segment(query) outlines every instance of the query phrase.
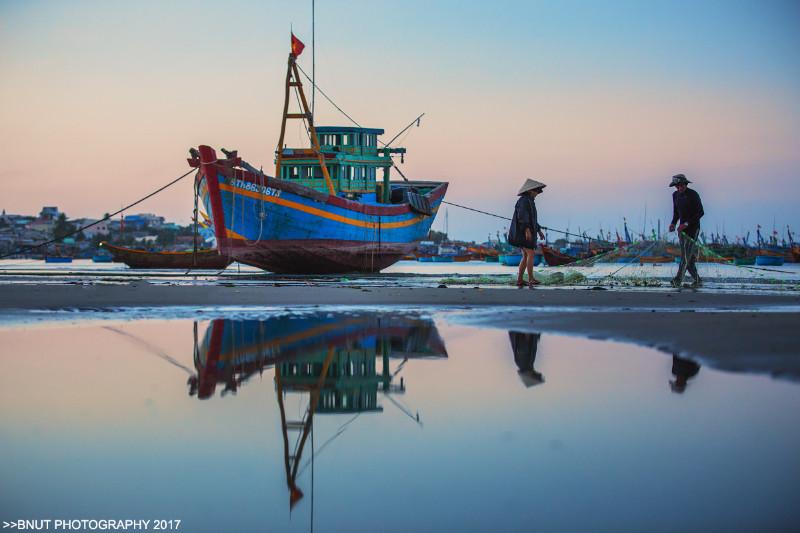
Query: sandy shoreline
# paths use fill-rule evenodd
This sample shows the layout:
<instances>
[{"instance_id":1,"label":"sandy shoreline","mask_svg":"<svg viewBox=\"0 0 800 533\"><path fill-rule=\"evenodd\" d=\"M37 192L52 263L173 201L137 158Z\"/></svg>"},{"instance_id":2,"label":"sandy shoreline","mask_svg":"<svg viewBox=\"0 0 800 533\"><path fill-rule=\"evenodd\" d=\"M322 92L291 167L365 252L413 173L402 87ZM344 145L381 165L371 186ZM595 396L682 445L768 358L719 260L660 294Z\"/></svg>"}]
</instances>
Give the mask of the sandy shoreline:
<instances>
[{"instance_id":1,"label":"sandy shoreline","mask_svg":"<svg viewBox=\"0 0 800 533\"><path fill-rule=\"evenodd\" d=\"M99 311L126 308L150 308L165 311L174 306L207 308L221 306L252 307L277 306L367 306L414 307L434 310L447 307L470 311L453 315L454 320L475 325L531 331L561 333L631 342L694 358L705 364L725 370L761 373L800 379L800 349L797 342L800 323L800 294L742 294L695 291L602 291L587 289L518 290L458 288L420 288L301 286L188 286L160 285L141 282L123 285L0 285L0 319L33 310Z\"/></svg>"},{"instance_id":2,"label":"sandy shoreline","mask_svg":"<svg viewBox=\"0 0 800 533\"><path fill-rule=\"evenodd\" d=\"M769 307L800 309L800 293L780 294L742 294L705 291L616 290L593 290L589 288L520 290L464 287L444 288L379 287L296 285L291 286L203 285L162 285L142 282L128 284L0 285L0 309L44 309L120 307L257 305L370 305L507 306L575 308L596 310L621 309L711 309L736 310Z\"/></svg>"}]
</instances>

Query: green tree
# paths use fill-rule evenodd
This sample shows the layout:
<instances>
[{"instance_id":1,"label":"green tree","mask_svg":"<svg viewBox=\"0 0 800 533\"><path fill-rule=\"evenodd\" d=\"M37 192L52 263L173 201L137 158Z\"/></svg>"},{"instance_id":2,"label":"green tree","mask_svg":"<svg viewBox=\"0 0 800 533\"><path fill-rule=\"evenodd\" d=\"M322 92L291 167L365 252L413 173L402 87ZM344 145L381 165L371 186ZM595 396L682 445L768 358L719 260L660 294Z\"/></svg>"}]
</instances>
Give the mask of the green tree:
<instances>
[{"instance_id":1,"label":"green tree","mask_svg":"<svg viewBox=\"0 0 800 533\"><path fill-rule=\"evenodd\" d=\"M159 230L157 233L156 243L162 246L170 246L174 244L176 240L176 232L172 230L164 229L166 230Z\"/></svg>"},{"instance_id":2,"label":"green tree","mask_svg":"<svg viewBox=\"0 0 800 533\"><path fill-rule=\"evenodd\" d=\"M65 213L60 213L57 218L52 232L55 239L61 239L68 235L76 230L76 226L68 221L66 217Z\"/></svg>"},{"instance_id":3,"label":"green tree","mask_svg":"<svg viewBox=\"0 0 800 533\"><path fill-rule=\"evenodd\" d=\"M447 240L447 236L446 233L433 230L430 230L428 237L428 240L432 241L437 244L441 243L443 241Z\"/></svg>"}]
</instances>

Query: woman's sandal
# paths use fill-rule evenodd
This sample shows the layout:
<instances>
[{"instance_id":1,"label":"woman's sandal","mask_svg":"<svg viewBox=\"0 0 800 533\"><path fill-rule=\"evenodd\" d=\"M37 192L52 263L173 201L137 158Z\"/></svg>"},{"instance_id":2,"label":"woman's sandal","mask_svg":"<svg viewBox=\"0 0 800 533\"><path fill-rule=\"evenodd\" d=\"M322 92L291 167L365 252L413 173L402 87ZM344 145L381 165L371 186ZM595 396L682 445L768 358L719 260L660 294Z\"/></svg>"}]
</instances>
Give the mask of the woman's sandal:
<instances>
[{"instance_id":1,"label":"woman's sandal","mask_svg":"<svg viewBox=\"0 0 800 533\"><path fill-rule=\"evenodd\" d=\"M516 283L517 288L523 288L525 285L524 281L520 280L519 279Z\"/></svg>"},{"instance_id":2,"label":"woman's sandal","mask_svg":"<svg viewBox=\"0 0 800 533\"><path fill-rule=\"evenodd\" d=\"M534 279L530 281L529 280L528 287L532 289L533 288L536 286L541 284L541 282L537 280Z\"/></svg>"}]
</instances>

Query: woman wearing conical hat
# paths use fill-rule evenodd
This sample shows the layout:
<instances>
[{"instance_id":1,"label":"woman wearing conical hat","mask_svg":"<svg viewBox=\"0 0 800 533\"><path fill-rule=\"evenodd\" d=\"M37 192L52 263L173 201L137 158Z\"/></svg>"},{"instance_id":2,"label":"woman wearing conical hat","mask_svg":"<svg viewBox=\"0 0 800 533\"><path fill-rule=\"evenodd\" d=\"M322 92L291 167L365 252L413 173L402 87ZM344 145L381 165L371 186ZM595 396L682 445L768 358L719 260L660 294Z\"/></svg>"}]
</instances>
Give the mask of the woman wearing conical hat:
<instances>
[{"instance_id":1,"label":"woman wearing conical hat","mask_svg":"<svg viewBox=\"0 0 800 533\"><path fill-rule=\"evenodd\" d=\"M544 239L544 235L538 222L535 198L544 191L545 184L532 179L527 179L518 192L519 199L516 204L508 236L509 243L522 249L523 257L519 265L517 284L520 288L524 286L524 273L527 269L528 277L528 286L532 287L540 283L534 278L533 271L537 233L540 239Z\"/></svg>"}]
</instances>

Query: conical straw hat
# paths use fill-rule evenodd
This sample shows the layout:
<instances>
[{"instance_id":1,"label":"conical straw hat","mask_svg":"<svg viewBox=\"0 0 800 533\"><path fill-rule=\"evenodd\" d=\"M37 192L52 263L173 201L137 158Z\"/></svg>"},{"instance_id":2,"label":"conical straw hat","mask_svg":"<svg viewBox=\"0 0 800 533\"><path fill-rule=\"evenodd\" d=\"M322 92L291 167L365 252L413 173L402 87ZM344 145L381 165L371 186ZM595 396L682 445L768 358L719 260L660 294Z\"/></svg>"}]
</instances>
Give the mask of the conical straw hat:
<instances>
[{"instance_id":1,"label":"conical straw hat","mask_svg":"<svg viewBox=\"0 0 800 533\"><path fill-rule=\"evenodd\" d=\"M521 195L528 191L536 189L542 189L547 186L544 183L528 178L518 191L518 195Z\"/></svg>"}]
</instances>

